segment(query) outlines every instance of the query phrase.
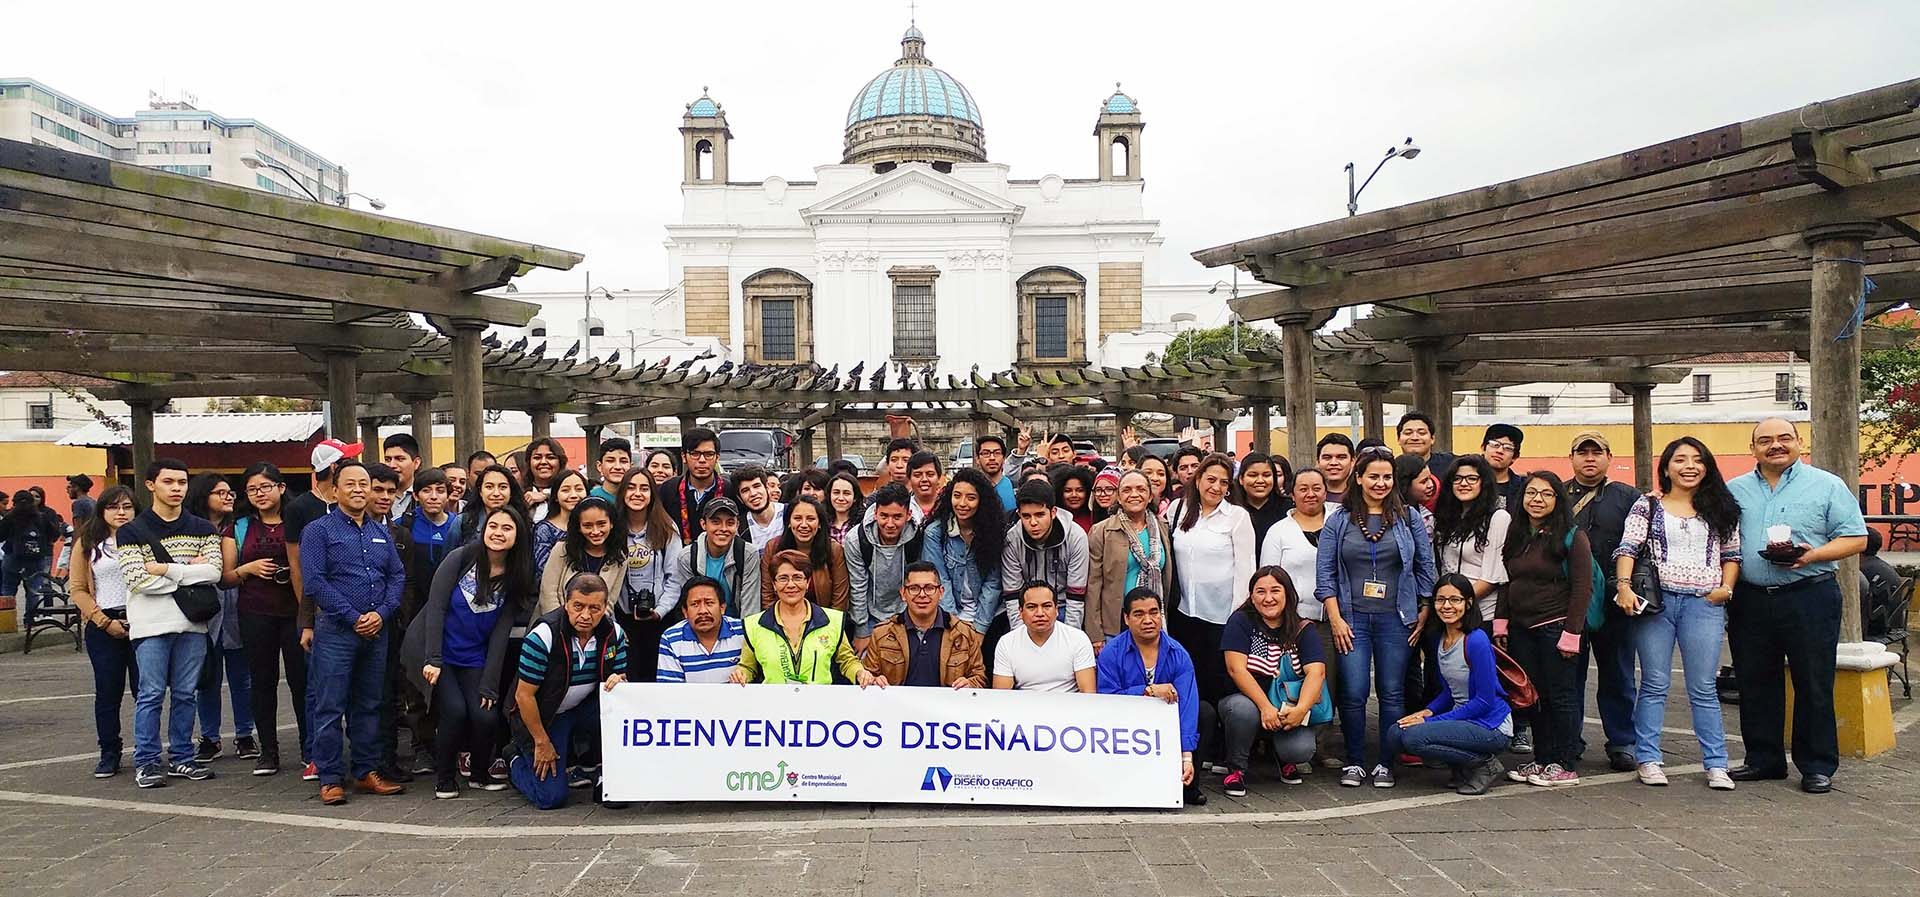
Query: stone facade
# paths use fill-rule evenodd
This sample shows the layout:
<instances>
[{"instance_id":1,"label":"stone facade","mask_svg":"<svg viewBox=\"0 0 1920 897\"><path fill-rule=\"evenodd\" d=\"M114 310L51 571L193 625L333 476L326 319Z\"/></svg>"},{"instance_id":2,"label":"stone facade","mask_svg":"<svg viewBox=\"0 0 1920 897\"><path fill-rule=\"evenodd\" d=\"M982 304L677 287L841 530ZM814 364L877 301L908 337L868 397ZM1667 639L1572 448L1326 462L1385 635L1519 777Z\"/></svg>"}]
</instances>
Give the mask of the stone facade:
<instances>
[{"instance_id":1,"label":"stone facade","mask_svg":"<svg viewBox=\"0 0 1920 897\"><path fill-rule=\"evenodd\" d=\"M1099 338L1104 341L1111 334L1141 330L1143 317L1142 280L1144 267L1138 262L1102 262L1099 267Z\"/></svg>"},{"instance_id":2,"label":"stone facade","mask_svg":"<svg viewBox=\"0 0 1920 897\"><path fill-rule=\"evenodd\" d=\"M728 267L685 267L682 280L683 286L686 332L689 336L710 337L729 342L731 331L731 303Z\"/></svg>"}]
</instances>

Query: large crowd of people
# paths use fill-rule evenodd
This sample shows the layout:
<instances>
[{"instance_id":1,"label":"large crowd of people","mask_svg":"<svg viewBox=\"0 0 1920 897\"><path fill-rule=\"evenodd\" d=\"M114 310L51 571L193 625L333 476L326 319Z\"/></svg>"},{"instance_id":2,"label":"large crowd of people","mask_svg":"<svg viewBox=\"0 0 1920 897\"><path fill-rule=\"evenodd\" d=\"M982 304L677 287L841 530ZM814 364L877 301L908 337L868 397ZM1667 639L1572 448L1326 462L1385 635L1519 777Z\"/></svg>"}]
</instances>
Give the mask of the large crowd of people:
<instances>
[{"instance_id":1,"label":"large crowd of people","mask_svg":"<svg viewBox=\"0 0 1920 897\"><path fill-rule=\"evenodd\" d=\"M123 770L122 703L133 692L133 779L141 789L207 779L229 749L264 777L293 769L330 805L431 780L436 799L513 788L544 810L598 784L598 695L622 682L761 683L1025 690L1133 695L1178 706L1186 801L1204 804L1200 774L1220 775L1224 794L1243 797L1257 778L1294 785L1317 773L1350 787L1394 788L1408 766L1447 768L1447 788L1479 795L1503 780L1550 788L1581 781L1591 660L1606 766L1666 786L1661 742L1675 651L1710 789L1788 776L1786 683L1792 682L1791 757L1805 792L1825 793L1838 766L1832 687L1840 601L1835 562L1865 549L1869 531L1842 480L1806 463L1794 424L1769 418L1753 428L1754 471L1727 482L1704 443L1681 437L1661 453L1653 495L1612 480L1610 443L1599 431L1579 432L1567 450L1573 478L1514 470L1523 431L1489 426L1478 454L1436 453L1432 418L1412 411L1398 422L1399 451L1333 433L1320 439L1313 465L1183 447L1168 458L1128 444L1114 462L1079 457L1067 435L977 438L971 466L953 471L909 438L890 441L870 489L847 461L779 476L757 465L722 471L713 430L686 430L679 449L637 456L627 440L608 438L581 464L553 439L429 468L406 433L371 448L327 439L312 448L313 488L294 497L271 463L230 478L162 458L142 472L149 505L118 484L94 499L80 476L72 534L26 491L0 521L7 584L36 572L67 577L95 671L98 778ZM1715 682L1723 636L1730 638L1742 700L1743 766L1730 761ZM298 739L279 738L283 677ZM222 739L223 684L233 740Z\"/></svg>"}]
</instances>

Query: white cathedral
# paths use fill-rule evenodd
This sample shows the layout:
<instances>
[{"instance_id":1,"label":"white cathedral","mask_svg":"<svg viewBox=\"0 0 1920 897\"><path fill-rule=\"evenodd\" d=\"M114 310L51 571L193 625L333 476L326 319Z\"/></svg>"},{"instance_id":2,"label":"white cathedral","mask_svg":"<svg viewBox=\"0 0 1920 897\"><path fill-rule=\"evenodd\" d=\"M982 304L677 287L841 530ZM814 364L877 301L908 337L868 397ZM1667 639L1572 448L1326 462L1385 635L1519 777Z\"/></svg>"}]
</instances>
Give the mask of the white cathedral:
<instances>
[{"instance_id":1,"label":"white cathedral","mask_svg":"<svg viewBox=\"0 0 1920 897\"><path fill-rule=\"evenodd\" d=\"M1207 285L1158 287L1155 276L1162 237L1144 209L1141 164L1144 123L1138 103L1118 89L1101 104L1093 129L1098 151L1098 177L1014 179L1006 163L989 161L983 112L962 83L929 62L924 35L914 26L903 35L899 59L856 92L847 114L841 162L815 167L812 180L734 180L728 164L731 133L723 106L705 94L687 106L680 127L684 143L683 214L668 228L669 276L678 287L684 345L716 345L736 363L841 365L893 361L953 373L1138 362L1173 336L1171 319L1224 324L1225 289L1209 296Z\"/></svg>"}]
</instances>

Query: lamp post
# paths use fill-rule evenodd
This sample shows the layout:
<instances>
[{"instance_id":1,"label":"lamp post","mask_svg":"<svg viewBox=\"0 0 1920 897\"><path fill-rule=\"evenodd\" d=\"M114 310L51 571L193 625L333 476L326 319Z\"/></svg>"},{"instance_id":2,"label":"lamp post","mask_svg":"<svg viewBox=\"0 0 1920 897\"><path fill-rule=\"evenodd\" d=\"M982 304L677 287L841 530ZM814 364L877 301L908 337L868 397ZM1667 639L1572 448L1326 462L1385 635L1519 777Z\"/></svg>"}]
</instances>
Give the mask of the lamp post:
<instances>
[{"instance_id":1,"label":"lamp post","mask_svg":"<svg viewBox=\"0 0 1920 897\"><path fill-rule=\"evenodd\" d=\"M315 202L324 202L315 193L304 185L301 176L279 163L252 154L242 156L240 160L245 167L252 170L266 168L283 173L310 199ZM342 207L348 206L350 196L360 196L374 210L378 211L386 209L386 203L378 199L356 191L344 192L337 192L335 204ZM317 170L316 182L324 187L325 168Z\"/></svg>"},{"instance_id":2,"label":"lamp post","mask_svg":"<svg viewBox=\"0 0 1920 897\"><path fill-rule=\"evenodd\" d=\"M1233 279L1230 289L1230 300L1229 304L1232 351L1236 355L1240 353L1240 337L1239 333L1240 325L1237 312L1232 303L1238 300L1238 274L1240 270L1236 265L1233 269ZM1220 287L1228 285L1226 281L1218 281L1207 290L1209 295L1215 294Z\"/></svg>"},{"instance_id":3,"label":"lamp post","mask_svg":"<svg viewBox=\"0 0 1920 897\"><path fill-rule=\"evenodd\" d=\"M1401 146L1388 147L1380 161L1366 179L1355 186L1355 164L1349 161L1345 167L1348 183L1348 197L1347 210L1349 217L1357 215L1358 205L1357 201L1360 194L1388 161L1397 157L1415 159L1422 150L1408 136Z\"/></svg>"}]
</instances>

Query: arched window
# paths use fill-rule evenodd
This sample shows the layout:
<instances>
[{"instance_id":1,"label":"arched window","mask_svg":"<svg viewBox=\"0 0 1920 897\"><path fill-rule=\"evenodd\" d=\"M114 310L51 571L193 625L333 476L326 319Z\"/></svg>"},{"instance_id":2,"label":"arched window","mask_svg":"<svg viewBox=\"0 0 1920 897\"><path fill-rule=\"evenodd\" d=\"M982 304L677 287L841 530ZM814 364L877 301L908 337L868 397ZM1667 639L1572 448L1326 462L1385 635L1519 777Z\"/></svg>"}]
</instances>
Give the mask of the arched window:
<instances>
[{"instance_id":1,"label":"arched window","mask_svg":"<svg viewBox=\"0 0 1920 897\"><path fill-rule=\"evenodd\" d=\"M696 143L695 148L696 161L695 166L695 178L699 181L710 181L713 177L713 146L711 141L703 139Z\"/></svg>"},{"instance_id":2,"label":"arched window","mask_svg":"<svg viewBox=\"0 0 1920 897\"><path fill-rule=\"evenodd\" d=\"M1132 174L1130 167L1130 144L1125 136L1116 136L1109 147L1111 171L1114 178L1130 178Z\"/></svg>"},{"instance_id":3,"label":"arched window","mask_svg":"<svg viewBox=\"0 0 1920 897\"><path fill-rule=\"evenodd\" d=\"M1085 335L1085 309L1086 279L1073 271L1064 267L1048 266L1029 272L1017 281L1019 328L1018 361L1023 364L1084 364L1086 360Z\"/></svg>"},{"instance_id":4,"label":"arched window","mask_svg":"<svg viewBox=\"0 0 1920 897\"><path fill-rule=\"evenodd\" d=\"M811 321L812 283L798 273L784 269L768 269L750 276L742 282L745 310L743 355L746 361L767 364L804 364L813 361Z\"/></svg>"}]
</instances>

